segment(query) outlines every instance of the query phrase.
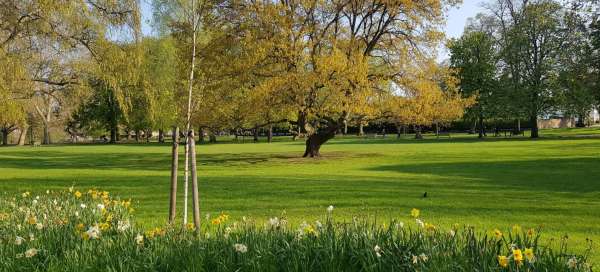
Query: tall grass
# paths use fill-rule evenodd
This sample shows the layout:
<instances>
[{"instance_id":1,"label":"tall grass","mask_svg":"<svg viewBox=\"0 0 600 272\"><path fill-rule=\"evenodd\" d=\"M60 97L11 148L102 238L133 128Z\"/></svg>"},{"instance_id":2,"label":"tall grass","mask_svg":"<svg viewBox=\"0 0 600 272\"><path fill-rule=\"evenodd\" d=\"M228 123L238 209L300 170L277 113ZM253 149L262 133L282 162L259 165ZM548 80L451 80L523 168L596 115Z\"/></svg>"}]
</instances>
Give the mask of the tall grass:
<instances>
[{"instance_id":1,"label":"tall grass","mask_svg":"<svg viewBox=\"0 0 600 272\"><path fill-rule=\"evenodd\" d=\"M144 230L135 226L130 201L111 197L109 193L96 190L81 192L73 188L60 192L48 192L35 196L27 192L19 196L0 196L0 270L5 271L592 271L587 261L587 251L580 254L569 253L566 236L547 245L541 245L539 230L522 230L518 225L503 233L500 229L489 233L477 231L473 227L455 225L447 229L432 225L419 216L419 211L414 209L409 223L394 221L381 225L368 220L356 219L346 222L335 222L333 206L324 211L323 220L294 226L288 224L285 218L271 218L264 224L245 218L234 219L224 214L205 220L199 236L195 234L190 226L166 226Z\"/></svg>"}]
</instances>

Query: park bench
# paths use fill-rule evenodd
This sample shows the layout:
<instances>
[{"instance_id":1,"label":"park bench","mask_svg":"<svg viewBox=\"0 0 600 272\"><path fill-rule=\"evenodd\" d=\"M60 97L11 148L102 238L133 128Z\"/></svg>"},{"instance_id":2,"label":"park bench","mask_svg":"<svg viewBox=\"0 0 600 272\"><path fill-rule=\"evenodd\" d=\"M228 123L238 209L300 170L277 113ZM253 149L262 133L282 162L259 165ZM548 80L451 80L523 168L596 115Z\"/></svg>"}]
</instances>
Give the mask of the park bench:
<instances>
[{"instance_id":1,"label":"park bench","mask_svg":"<svg viewBox=\"0 0 600 272\"><path fill-rule=\"evenodd\" d=\"M524 133L525 132L524 130L506 129L496 129L495 132L495 137L502 136L503 133L504 135L504 137L510 137L520 135L525 136Z\"/></svg>"}]
</instances>

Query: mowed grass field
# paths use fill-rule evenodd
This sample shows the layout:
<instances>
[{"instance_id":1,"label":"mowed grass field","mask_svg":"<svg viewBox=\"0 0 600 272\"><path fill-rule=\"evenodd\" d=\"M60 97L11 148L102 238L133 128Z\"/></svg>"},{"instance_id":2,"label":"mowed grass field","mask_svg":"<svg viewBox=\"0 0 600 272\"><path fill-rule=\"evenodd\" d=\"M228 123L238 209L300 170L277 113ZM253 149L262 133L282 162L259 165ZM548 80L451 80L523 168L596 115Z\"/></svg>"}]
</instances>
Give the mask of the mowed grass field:
<instances>
[{"instance_id":1,"label":"mowed grass field","mask_svg":"<svg viewBox=\"0 0 600 272\"><path fill-rule=\"evenodd\" d=\"M273 143L220 143L197 146L201 207L202 215L228 212L236 221L244 215L263 222L270 217L283 215L293 223L321 219L327 206L335 205L335 218L367 217L384 222L392 218L413 223L408 214L412 208L419 208L424 219L448 228L455 223L475 226L483 232L498 228L507 231L514 223L526 228L542 226L545 238L559 238L568 233L571 246L578 251L586 248L586 237L600 243L600 136L600 129L541 131L545 138L534 140L526 138L493 138L478 140L472 136L460 135L451 138L419 140L387 138L337 138L324 145L321 151L324 157L319 159L301 159L304 142L281 139ZM64 189L73 185L79 189L98 188L134 201L138 223L149 226L164 223L167 217L170 167L170 144L148 144L88 145L60 145L36 147L0 147L0 191L8 193L30 191L40 194L49 189ZM600 263L600 249L594 245L594 263ZM180 196L184 186L180 183ZM425 191L429 197L422 198Z\"/></svg>"}]
</instances>

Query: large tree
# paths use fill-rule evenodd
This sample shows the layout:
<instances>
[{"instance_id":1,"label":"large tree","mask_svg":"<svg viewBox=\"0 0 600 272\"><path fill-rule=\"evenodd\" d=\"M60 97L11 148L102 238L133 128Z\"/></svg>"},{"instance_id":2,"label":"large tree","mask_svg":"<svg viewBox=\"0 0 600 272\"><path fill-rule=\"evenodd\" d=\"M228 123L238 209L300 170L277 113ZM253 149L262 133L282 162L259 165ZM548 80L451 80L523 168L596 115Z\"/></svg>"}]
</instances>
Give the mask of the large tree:
<instances>
[{"instance_id":1,"label":"large tree","mask_svg":"<svg viewBox=\"0 0 600 272\"><path fill-rule=\"evenodd\" d=\"M443 21L443 10L449 1L410 1L390 2L368 1L321 1L308 0L288 2L250 2L245 4L240 17L240 26L248 28L240 32L243 38L250 38L260 56L255 56L252 60L255 65L251 68L259 79L255 89L269 89L285 97L285 102L294 108L294 122L307 137L304 157L316 157L320 155L320 147L335 135L348 121L371 116L374 111L372 99L381 96L378 92L390 92L391 88L382 88L392 82L396 85L402 85L403 65L416 59L424 59L441 38L438 28Z\"/></svg>"}]
</instances>

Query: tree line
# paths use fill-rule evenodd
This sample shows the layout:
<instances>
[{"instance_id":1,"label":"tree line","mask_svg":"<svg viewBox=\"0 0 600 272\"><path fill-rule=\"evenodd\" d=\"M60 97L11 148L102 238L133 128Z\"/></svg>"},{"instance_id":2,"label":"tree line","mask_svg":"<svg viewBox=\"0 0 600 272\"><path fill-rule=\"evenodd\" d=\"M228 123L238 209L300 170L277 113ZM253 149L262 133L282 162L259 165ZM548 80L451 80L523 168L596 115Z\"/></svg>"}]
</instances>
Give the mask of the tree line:
<instances>
[{"instance_id":1,"label":"tree line","mask_svg":"<svg viewBox=\"0 0 600 272\"><path fill-rule=\"evenodd\" d=\"M450 63L460 81L461 90L464 95L477 95L477 102L466 111L466 118L475 122L480 138L486 135L485 119L502 119L527 120L531 127L531 137L536 139L539 135L537 119L541 116L559 112L568 117L577 117L579 126L583 126L593 109L598 107L600 100L600 40L599 3L595 1L563 1L541 0L535 1L519 0L494 0L485 4L486 12L478 15L469 22L462 37L450 41L448 46L451 54Z\"/></svg>"},{"instance_id":2,"label":"tree line","mask_svg":"<svg viewBox=\"0 0 600 272\"><path fill-rule=\"evenodd\" d=\"M447 63L436 63L437 47L445 41L442 31L446 10L459 2L446 0L430 1L226 1L152 0L154 36L143 36L140 32L140 7L137 1L82 0L69 2L4 0L0 5L0 127L5 145L10 132L19 131L19 143L24 144L27 133L32 137L33 127L42 127L42 144L52 143L51 126L60 127L72 137L108 135L107 141L118 142L120 136L148 139L155 130L159 132L159 141L164 141L165 132L185 127L189 104L191 125L201 138L223 131L265 131L271 136L274 127L283 128L306 140L305 156L319 156L320 146L350 126L360 127L373 122L392 124L400 129L410 127L419 138L423 127L444 126L460 118L472 121L483 138L488 120L526 120L532 127L531 137L538 137L537 120L542 115L559 111L583 122L598 102L599 39L598 2L591 0L554 1L550 0L491 0L485 3L487 11L471 20L462 37L449 41L450 59ZM189 96L191 55L199 62L193 72L192 97ZM197 30L192 29L191 14L197 19Z\"/></svg>"}]
</instances>

